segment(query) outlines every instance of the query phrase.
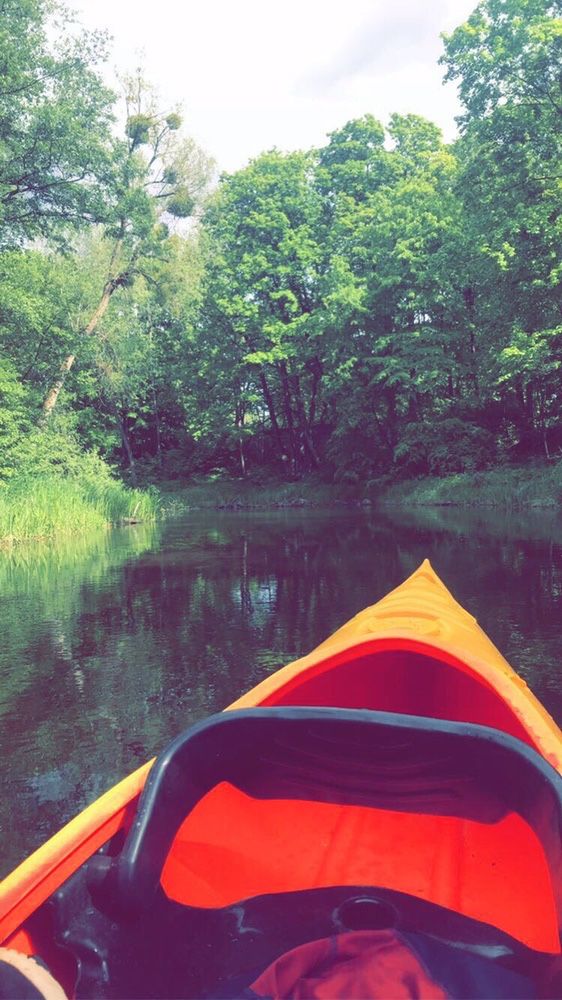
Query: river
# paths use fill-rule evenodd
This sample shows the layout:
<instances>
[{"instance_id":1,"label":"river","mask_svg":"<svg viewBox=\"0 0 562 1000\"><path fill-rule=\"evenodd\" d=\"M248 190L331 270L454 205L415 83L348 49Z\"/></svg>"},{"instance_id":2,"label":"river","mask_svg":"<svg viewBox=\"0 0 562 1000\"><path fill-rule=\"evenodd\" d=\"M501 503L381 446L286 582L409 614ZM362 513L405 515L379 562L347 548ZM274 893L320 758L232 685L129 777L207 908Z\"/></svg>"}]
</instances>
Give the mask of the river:
<instances>
[{"instance_id":1,"label":"river","mask_svg":"<svg viewBox=\"0 0 562 1000\"><path fill-rule=\"evenodd\" d=\"M469 609L559 722L562 718L562 518L551 511L519 517L453 509L384 512L343 509L336 511L288 511L261 513L199 513L159 524L133 526L86 538L77 538L0 553L0 750L2 763L0 806L3 874L94 798L153 754L183 727L222 707L280 665L310 650L351 616L401 582L427 556L459 601Z\"/></svg>"}]
</instances>

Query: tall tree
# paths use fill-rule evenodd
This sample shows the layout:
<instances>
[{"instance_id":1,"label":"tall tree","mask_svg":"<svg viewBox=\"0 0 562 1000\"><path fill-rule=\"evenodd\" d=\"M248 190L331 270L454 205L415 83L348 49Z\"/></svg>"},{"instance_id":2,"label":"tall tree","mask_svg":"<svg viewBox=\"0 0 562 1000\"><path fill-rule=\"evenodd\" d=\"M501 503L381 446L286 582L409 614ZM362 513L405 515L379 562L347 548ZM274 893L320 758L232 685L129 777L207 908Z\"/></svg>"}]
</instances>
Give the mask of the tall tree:
<instances>
[{"instance_id":1,"label":"tall tree","mask_svg":"<svg viewBox=\"0 0 562 1000\"><path fill-rule=\"evenodd\" d=\"M459 201L453 190L458 169L454 155L444 145L439 129L432 123L416 115L392 116L386 135L380 128L376 157L356 145L349 149L357 159L350 196L345 185L337 196L328 238L331 248L343 255L355 286L356 303L332 343L328 394L332 402L334 431L327 450L340 473L372 475L389 467L407 423L421 421L440 399L444 410L457 361L457 315L462 306L462 293L451 278L453 250L460 231ZM326 153L320 152L320 172L325 173ZM358 168L371 157L371 169L362 171ZM362 188L357 185L357 177L363 177Z\"/></svg>"},{"instance_id":2,"label":"tall tree","mask_svg":"<svg viewBox=\"0 0 562 1000\"><path fill-rule=\"evenodd\" d=\"M468 20L445 39L444 61L448 79L457 80L465 111L460 120L462 138L457 147L462 163L461 183L467 223L472 233L481 263L477 271L480 285L467 290L471 296L489 302L484 319L489 337L494 339L498 361L494 373L507 410L512 401L516 405L515 429L519 439L533 449L540 438L547 453L546 425L561 416L556 381L557 366L547 362L559 360L559 343L562 330L562 93L562 6L559 0L482 0Z\"/></svg>"},{"instance_id":3,"label":"tall tree","mask_svg":"<svg viewBox=\"0 0 562 1000\"><path fill-rule=\"evenodd\" d=\"M162 113L156 109L152 95L141 75L126 80L126 139L114 143L112 175L106 191L105 232L110 250L107 268L100 297L82 332L82 337L88 339L96 333L117 289L131 286L139 276L147 275L151 260L165 256L169 231L166 218L184 219L192 215L210 179L213 163L191 139L177 140L176 135L182 124L180 115L176 112ZM57 376L43 403L43 423L50 417L76 356L75 350L64 358Z\"/></svg>"},{"instance_id":4,"label":"tall tree","mask_svg":"<svg viewBox=\"0 0 562 1000\"><path fill-rule=\"evenodd\" d=\"M224 335L238 360L235 381L241 396L232 409L233 419L240 424L240 416L255 388L261 400L261 412L254 413L254 427L265 416L278 460L282 459L293 477L318 466L317 431L321 410L325 349L323 344L330 331L338 295L348 276L337 255L331 258L323 241L322 200L314 182L315 154L294 153L285 155L273 150L252 162L249 167L223 180L219 193L205 216L205 228L212 245L212 260L208 271L207 320Z\"/></svg>"}]
</instances>

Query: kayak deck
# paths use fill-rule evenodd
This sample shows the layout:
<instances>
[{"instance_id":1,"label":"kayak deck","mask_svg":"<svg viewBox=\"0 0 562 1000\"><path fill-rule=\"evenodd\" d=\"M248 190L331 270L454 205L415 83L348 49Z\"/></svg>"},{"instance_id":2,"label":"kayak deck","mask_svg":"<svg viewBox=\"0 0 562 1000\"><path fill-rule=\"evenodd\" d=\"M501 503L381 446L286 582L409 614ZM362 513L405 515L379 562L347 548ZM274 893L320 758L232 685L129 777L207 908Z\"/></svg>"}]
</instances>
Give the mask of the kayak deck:
<instances>
[{"instance_id":1,"label":"kayak deck","mask_svg":"<svg viewBox=\"0 0 562 1000\"><path fill-rule=\"evenodd\" d=\"M455 600L426 559L407 580L371 607L358 614L312 652L271 675L228 707L234 709L260 705L327 705L389 711L489 725L529 743L562 774L562 736L554 721L467 611Z\"/></svg>"}]
</instances>

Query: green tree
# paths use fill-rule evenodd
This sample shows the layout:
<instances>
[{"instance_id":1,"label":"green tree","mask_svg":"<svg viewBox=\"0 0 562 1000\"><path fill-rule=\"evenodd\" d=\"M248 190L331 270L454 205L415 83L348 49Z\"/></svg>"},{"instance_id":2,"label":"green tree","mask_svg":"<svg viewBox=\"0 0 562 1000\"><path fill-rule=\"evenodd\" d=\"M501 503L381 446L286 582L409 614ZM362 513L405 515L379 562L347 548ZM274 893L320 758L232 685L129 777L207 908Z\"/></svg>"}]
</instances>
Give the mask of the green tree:
<instances>
[{"instance_id":1,"label":"green tree","mask_svg":"<svg viewBox=\"0 0 562 1000\"><path fill-rule=\"evenodd\" d=\"M38 236L65 241L69 228L101 217L103 206L100 187L107 172L113 96L103 84L96 68L105 53L105 39L99 33L75 31L71 17L61 5L43 0L0 0L0 249L16 245ZM56 32L57 44L49 41Z\"/></svg>"},{"instance_id":2,"label":"green tree","mask_svg":"<svg viewBox=\"0 0 562 1000\"><path fill-rule=\"evenodd\" d=\"M467 21L445 39L444 61L448 79L459 81L459 94L464 105L458 154L462 164L461 186L465 215L476 255L475 282L467 290L472 300L488 303L480 313L483 334L494 347L498 360L492 369L506 418L521 446L532 450L541 445L549 453L545 429L561 415L558 394L552 381L561 321L562 237L561 193L562 183L562 8L558 0L483 0Z\"/></svg>"},{"instance_id":3,"label":"green tree","mask_svg":"<svg viewBox=\"0 0 562 1000\"><path fill-rule=\"evenodd\" d=\"M377 184L374 171L367 172L363 192L355 187L353 199L343 191L333 218L329 240L343 255L354 283L355 304L331 342L329 392L332 405L333 434L327 449L338 475L376 475L390 468L405 425L445 412L458 377L463 299L452 265L461 229L460 203L454 189L457 175L457 161L434 124L414 115L393 115L389 124L387 149L379 150Z\"/></svg>"},{"instance_id":4,"label":"green tree","mask_svg":"<svg viewBox=\"0 0 562 1000\"><path fill-rule=\"evenodd\" d=\"M31 390L31 398L37 408L44 396L52 376L53 357L68 351L75 341L84 314L89 312L95 293L95 266L90 254L87 261L82 253L72 255L29 249L0 252L0 346L5 356L9 357L19 373L20 380Z\"/></svg>"},{"instance_id":5,"label":"green tree","mask_svg":"<svg viewBox=\"0 0 562 1000\"><path fill-rule=\"evenodd\" d=\"M385 133L384 126L369 114L359 119L352 119L341 128L329 134L329 143L320 150L316 172L316 182L319 189L329 202L334 202L339 194L355 202L363 202L375 191L379 188L382 181L388 179L390 160L384 147Z\"/></svg>"},{"instance_id":6,"label":"green tree","mask_svg":"<svg viewBox=\"0 0 562 1000\"><path fill-rule=\"evenodd\" d=\"M0 362L0 452L1 456L0 467L0 478L4 479L12 475L14 471L14 459L21 437L29 428L29 402L26 396L26 391L19 380L17 371L9 360L3 358Z\"/></svg>"},{"instance_id":7,"label":"green tree","mask_svg":"<svg viewBox=\"0 0 562 1000\"><path fill-rule=\"evenodd\" d=\"M220 190L205 215L205 229L211 244L211 261L208 271L206 309L207 319L219 333L236 368L227 377L238 391L230 412L235 437L244 426L248 401L258 393L261 398L261 412L254 412L252 421L267 420L277 458L283 458L292 476L319 464L314 436L323 371L321 343L326 324L324 300L326 261L318 230L321 203L312 183L313 155L298 153L284 155L274 150L253 161L249 167L223 179Z\"/></svg>"}]
</instances>

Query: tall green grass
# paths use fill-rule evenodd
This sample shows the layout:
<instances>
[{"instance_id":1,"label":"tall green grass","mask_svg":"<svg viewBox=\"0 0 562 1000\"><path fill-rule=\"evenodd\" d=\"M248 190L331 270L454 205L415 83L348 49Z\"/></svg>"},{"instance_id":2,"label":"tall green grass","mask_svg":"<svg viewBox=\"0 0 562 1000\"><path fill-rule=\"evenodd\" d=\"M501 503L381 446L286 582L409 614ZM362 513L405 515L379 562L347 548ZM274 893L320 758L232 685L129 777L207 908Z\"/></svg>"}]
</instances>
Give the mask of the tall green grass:
<instances>
[{"instance_id":1,"label":"tall green grass","mask_svg":"<svg viewBox=\"0 0 562 1000\"><path fill-rule=\"evenodd\" d=\"M380 499L385 503L396 503L402 505L452 505L480 507L493 507L514 510L530 507L559 507L562 503L562 461L546 465L540 464L523 467L506 467L475 473L464 473L442 478L433 477L397 483L385 490Z\"/></svg>"},{"instance_id":2,"label":"tall green grass","mask_svg":"<svg viewBox=\"0 0 562 1000\"><path fill-rule=\"evenodd\" d=\"M84 532L98 529L130 519L139 520L150 520L156 516L157 502L154 493L130 489L109 476L96 479L88 477L65 478L50 474L33 477L28 476L16 477L0 488L0 540L4 543L18 542L34 538L49 538L59 534Z\"/></svg>"},{"instance_id":3,"label":"tall green grass","mask_svg":"<svg viewBox=\"0 0 562 1000\"><path fill-rule=\"evenodd\" d=\"M47 428L33 428L21 437L9 453L0 453L0 543L20 542L27 539L50 538L60 535L88 532L128 520L147 521L156 517L158 504L156 491L130 489L116 477L111 467L94 451L84 451L76 435L66 425L63 418L60 426L54 425Z\"/></svg>"}]
</instances>

